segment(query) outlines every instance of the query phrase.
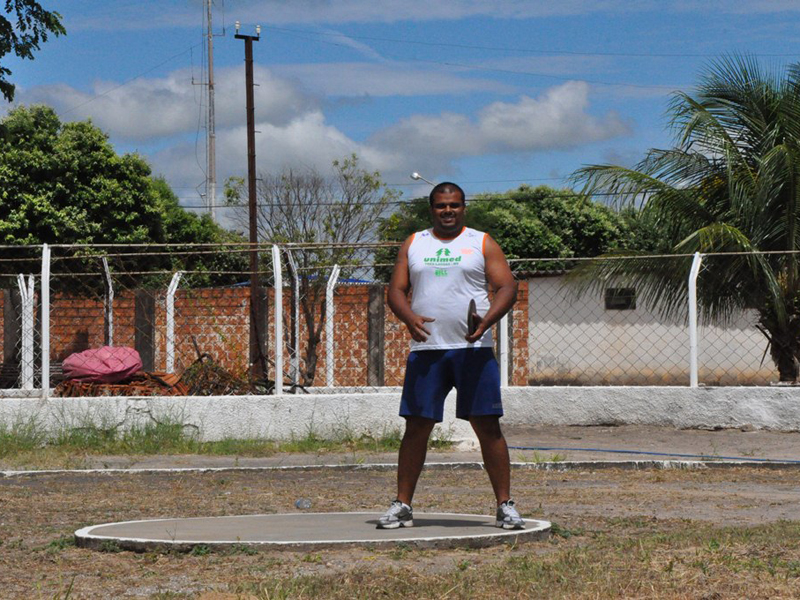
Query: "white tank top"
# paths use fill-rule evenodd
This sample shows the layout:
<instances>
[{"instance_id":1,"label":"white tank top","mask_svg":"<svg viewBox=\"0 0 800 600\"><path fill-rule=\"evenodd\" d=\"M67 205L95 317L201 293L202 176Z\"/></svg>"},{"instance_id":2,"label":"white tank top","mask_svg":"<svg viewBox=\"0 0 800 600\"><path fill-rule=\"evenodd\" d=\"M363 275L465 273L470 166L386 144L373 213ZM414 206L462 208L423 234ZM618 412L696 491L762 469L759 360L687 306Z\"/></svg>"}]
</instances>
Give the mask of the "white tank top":
<instances>
[{"instance_id":1,"label":"white tank top","mask_svg":"<svg viewBox=\"0 0 800 600\"><path fill-rule=\"evenodd\" d=\"M487 234L465 227L457 237L451 240L439 240L430 229L415 233L408 250L409 275L412 288L411 308L416 314L436 319L425 326L432 333L425 342L411 341L411 351L476 347L492 347L492 337L491 328L473 345L464 340L467 333L467 313L470 300L475 299L477 311L481 316L489 309L488 288L485 272L484 247Z\"/></svg>"}]
</instances>

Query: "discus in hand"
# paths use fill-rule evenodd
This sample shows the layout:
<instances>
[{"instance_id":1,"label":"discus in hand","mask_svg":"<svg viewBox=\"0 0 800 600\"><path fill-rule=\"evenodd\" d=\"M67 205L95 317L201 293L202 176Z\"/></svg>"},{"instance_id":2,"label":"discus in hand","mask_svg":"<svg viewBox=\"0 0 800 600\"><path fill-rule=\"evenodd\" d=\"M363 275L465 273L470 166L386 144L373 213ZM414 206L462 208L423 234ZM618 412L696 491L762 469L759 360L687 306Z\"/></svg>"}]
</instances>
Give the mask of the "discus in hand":
<instances>
[{"instance_id":1,"label":"discus in hand","mask_svg":"<svg viewBox=\"0 0 800 600\"><path fill-rule=\"evenodd\" d=\"M468 335L472 335L477 329L477 324L475 319L476 311L476 304L474 299L471 299L468 307L467 320L467 329Z\"/></svg>"}]
</instances>

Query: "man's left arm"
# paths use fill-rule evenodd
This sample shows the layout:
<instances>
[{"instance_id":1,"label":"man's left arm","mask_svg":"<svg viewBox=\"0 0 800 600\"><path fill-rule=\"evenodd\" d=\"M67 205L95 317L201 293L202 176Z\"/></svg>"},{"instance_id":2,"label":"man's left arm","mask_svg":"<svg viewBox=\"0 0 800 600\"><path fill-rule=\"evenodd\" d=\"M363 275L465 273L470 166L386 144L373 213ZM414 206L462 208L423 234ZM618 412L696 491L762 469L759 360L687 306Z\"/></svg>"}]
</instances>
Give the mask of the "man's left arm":
<instances>
[{"instance_id":1,"label":"man's left arm","mask_svg":"<svg viewBox=\"0 0 800 600\"><path fill-rule=\"evenodd\" d=\"M517 295L517 283L513 276L507 261L499 245L487 234L484 249L485 271L488 284L494 295L488 310L483 316L474 315L477 328L473 334L466 336L466 340L471 343L478 341L487 330L504 316L514 305Z\"/></svg>"}]
</instances>

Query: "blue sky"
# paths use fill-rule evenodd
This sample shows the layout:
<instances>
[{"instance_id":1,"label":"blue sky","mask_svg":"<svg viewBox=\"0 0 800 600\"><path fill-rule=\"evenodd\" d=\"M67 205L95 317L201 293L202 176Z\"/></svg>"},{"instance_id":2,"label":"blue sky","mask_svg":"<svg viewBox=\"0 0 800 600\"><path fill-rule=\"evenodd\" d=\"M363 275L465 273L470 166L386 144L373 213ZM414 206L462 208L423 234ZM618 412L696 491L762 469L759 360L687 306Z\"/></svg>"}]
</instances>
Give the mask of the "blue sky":
<instances>
[{"instance_id":1,"label":"blue sky","mask_svg":"<svg viewBox=\"0 0 800 600\"><path fill-rule=\"evenodd\" d=\"M469 194L510 189L523 183L559 186L578 166L594 163L635 164L648 148L669 146L671 138L664 114L672 91L689 90L712 59L731 52L748 53L777 68L800 59L800 3L793 0L642 0L472 0L440 2L406 0L215 0L214 9L218 190L228 176L246 174L243 43L233 38L235 20L241 21L244 34L261 24L261 41L254 43L258 168L262 173L309 166L326 173L332 161L354 152L408 198L428 193L429 187L408 178L413 170L430 179L461 182ZM54 107L65 121L89 118L108 133L117 151L144 154L157 174L164 174L185 206L201 206L205 175L205 92L202 85L204 52L204 0L40 0L44 7L62 13L68 35L48 40L33 62L5 58L17 86L17 104L43 102Z\"/></svg>"}]
</instances>

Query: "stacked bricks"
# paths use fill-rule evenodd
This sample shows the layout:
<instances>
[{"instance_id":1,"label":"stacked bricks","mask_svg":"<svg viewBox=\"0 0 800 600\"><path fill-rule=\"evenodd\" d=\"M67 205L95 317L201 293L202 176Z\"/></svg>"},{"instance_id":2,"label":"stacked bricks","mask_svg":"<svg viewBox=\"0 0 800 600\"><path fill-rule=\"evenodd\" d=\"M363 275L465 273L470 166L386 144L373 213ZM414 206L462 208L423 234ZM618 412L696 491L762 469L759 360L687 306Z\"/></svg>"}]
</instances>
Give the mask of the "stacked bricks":
<instances>
[{"instance_id":1,"label":"stacked bricks","mask_svg":"<svg viewBox=\"0 0 800 600\"><path fill-rule=\"evenodd\" d=\"M234 374L241 375L246 371L249 355L249 288L207 288L178 290L175 297L175 372L180 373L198 359L194 343L201 353L208 353L217 364ZM156 326L157 365L163 369L166 363L166 338L164 326ZM156 324L166 324L166 298L162 293L157 302Z\"/></svg>"},{"instance_id":2,"label":"stacked bricks","mask_svg":"<svg viewBox=\"0 0 800 600\"><path fill-rule=\"evenodd\" d=\"M387 305L384 329L385 343L384 355L385 385L390 386L401 386L403 382L406 364L410 345L411 337L405 325L392 312ZM388 288L385 292L385 300L388 295Z\"/></svg>"},{"instance_id":3,"label":"stacked bricks","mask_svg":"<svg viewBox=\"0 0 800 600\"><path fill-rule=\"evenodd\" d=\"M339 286L335 291L335 302L334 337L335 341L334 386L367 386L368 338L368 313L369 287L364 285Z\"/></svg>"},{"instance_id":4,"label":"stacked bricks","mask_svg":"<svg viewBox=\"0 0 800 600\"><path fill-rule=\"evenodd\" d=\"M193 337L201 353L208 353L215 361L233 374L239 375L247 372L249 356L249 337L250 291L248 287L178 289L175 298L175 372L180 374L197 359ZM334 386L367 387L369 296L370 285L339 285L334 292L335 318L334 322L335 348ZM71 353L102 346L105 342L103 300L98 298L55 294L51 302L51 358L60 362ZM383 322L384 386L402 386L410 338L406 328L385 304ZM517 301L512 312L511 385L525 385L528 377L528 290L526 282L521 282ZM113 309L114 346L135 346L135 292L127 289L115 297ZM166 292L155 292L155 313L151 315L155 349L154 371L164 371L166 366ZM284 333L284 368L287 376L290 372L289 341L291 334L292 293L285 287L283 295ZM326 386L326 341L323 325L313 386ZM267 295L268 313L267 356L274 359L274 291L269 289ZM308 334L301 309L298 347L302 371ZM319 325L324 297L324 289L317 305L315 321ZM273 362L268 377L275 379ZM386 303L386 286L382 295ZM0 293L0 310L4 298Z\"/></svg>"},{"instance_id":5,"label":"stacked bricks","mask_svg":"<svg viewBox=\"0 0 800 600\"><path fill-rule=\"evenodd\" d=\"M102 299L62 294L55 294L51 301L50 318L50 338L51 358L56 361L62 361L72 353L105 345L104 305ZM133 324L134 298L131 293L116 296L113 304L114 332L114 346L133 346L134 338Z\"/></svg>"},{"instance_id":6,"label":"stacked bricks","mask_svg":"<svg viewBox=\"0 0 800 600\"><path fill-rule=\"evenodd\" d=\"M512 329L509 335L511 359L511 372L509 376L509 385L516 386L523 386L528 385L529 353L528 339L529 335L529 316L528 289L529 281L519 281L517 299L509 315Z\"/></svg>"},{"instance_id":7,"label":"stacked bricks","mask_svg":"<svg viewBox=\"0 0 800 600\"><path fill-rule=\"evenodd\" d=\"M192 339L194 335L201 352L207 352L225 368L240 372L247 367L249 320L249 290L237 288L212 288L204 289L178 290L175 299L175 371L180 373L197 358ZM104 345L105 337L103 301L91 298L56 294L51 303L51 355L54 360L61 361L72 353ZM127 291L115 297L113 305L113 345L134 347L136 336L134 325L135 297L133 291ZM156 295L156 310L151 323L155 332L155 370L164 371L166 363L166 294L159 291Z\"/></svg>"}]
</instances>

